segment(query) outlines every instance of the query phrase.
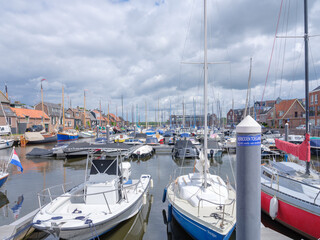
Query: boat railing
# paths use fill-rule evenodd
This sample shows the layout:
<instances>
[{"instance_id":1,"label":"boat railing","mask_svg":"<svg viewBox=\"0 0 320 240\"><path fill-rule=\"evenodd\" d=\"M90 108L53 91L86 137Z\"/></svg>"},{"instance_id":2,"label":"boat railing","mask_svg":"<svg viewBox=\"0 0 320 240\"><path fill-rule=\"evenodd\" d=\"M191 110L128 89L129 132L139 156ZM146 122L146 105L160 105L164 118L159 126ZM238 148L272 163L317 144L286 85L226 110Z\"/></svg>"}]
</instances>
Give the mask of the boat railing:
<instances>
[{"instance_id":1,"label":"boat railing","mask_svg":"<svg viewBox=\"0 0 320 240\"><path fill-rule=\"evenodd\" d=\"M276 181L277 191L279 191L280 183L280 178L284 179L300 184L304 185L306 187L318 190L318 192L315 196L313 200L314 205L315 204L318 197L319 197L320 193L320 188L318 187L305 182L296 180L292 178L284 176L280 174L279 173L276 168L270 167L276 172L272 172L269 177L268 175L264 173L264 175L265 175L271 179L270 182L270 187L273 188L273 183L275 179Z\"/></svg>"},{"instance_id":2,"label":"boat railing","mask_svg":"<svg viewBox=\"0 0 320 240\"><path fill-rule=\"evenodd\" d=\"M38 197L39 207L41 211L44 205L41 202L41 198L49 197L50 201L49 203L52 203L55 198L60 197L71 198L69 197L76 198L81 198L85 199L88 196L98 195L102 195L103 196L108 208L110 214L111 213L112 213L106 196L105 194L107 193L121 191L123 194L124 198L128 203L128 196L127 191L130 189L134 188L134 190L137 194L138 190L139 184L143 184L139 178L139 181L135 183L129 185L125 185L121 184L121 186L117 188L110 190L87 194L89 193L77 194L76 194L69 195L65 194L77 187L74 187L67 191L65 189L65 184L56 185L45 189L38 193ZM60 195L56 194L52 194L51 190L55 188L58 188L61 187L64 194Z\"/></svg>"},{"instance_id":3,"label":"boat railing","mask_svg":"<svg viewBox=\"0 0 320 240\"><path fill-rule=\"evenodd\" d=\"M220 226L222 229L224 224L225 218L225 207L228 206L233 205L232 207L232 211L231 215L235 214L234 213L235 201L235 199L232 199L230 202L226 203L219 203L215 202L205 199L200 198L198 204L198 217L200 217L200 210L201 202L207 202L211 204L216 205L218 206L218 210L222 210L222 215L221 219L222 221ZM217 217L219 217L218 215Z\"/></svg>"}]
</instances>

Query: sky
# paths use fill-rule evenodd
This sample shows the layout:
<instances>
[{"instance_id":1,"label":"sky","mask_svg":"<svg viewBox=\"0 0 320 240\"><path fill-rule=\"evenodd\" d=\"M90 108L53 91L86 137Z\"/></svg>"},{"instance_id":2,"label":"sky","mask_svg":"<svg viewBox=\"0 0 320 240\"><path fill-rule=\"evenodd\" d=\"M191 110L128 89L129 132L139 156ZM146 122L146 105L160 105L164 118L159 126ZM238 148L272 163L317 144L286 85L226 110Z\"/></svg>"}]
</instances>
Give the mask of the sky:
<instances>
[{"instance_id":1,"label":"sky","mask_svg":"<svg viewBox=\"0 0 320 240\"><path fill-rule=\"evenodd\" d=\"M44 101L58 103L62 101L62 86L64 86L66 107L84 106L84 91L86 91L86 108L99 108L100 102L103 111L107 112L108 104L110 112L122 114L122 97L123 99L123 117L131 119L131 111L140 112L141 120L145 119L146 108L148 121L154 120L158 115L157 109L161 109L165 119L169 114L171 104L171 114L182 114L182 102L185 102L186 114L203 113L203 48L204 37L203 0L128 0L75 0L71 1L57 0L27 0L0 0L0 90L3 92L7 83L10 100L22 102L31 106L41 101L40 84L43 77ZM252 60L249 102L274 99L304 98L304 62L303 21L303 0L272 0L266 1L244 0L235 1L227 0L207 0L208 42L208 57L209 65L208 88L209 112L216 112L218 104L224 117L234 102L234 109L245 107L250 67L250 57ZM309 0L309 55L310 91L319 85L320 65L319 45L320 23L320 1ZM274 41L276 29L278 38Z\"/></svg>"}]
</instances>

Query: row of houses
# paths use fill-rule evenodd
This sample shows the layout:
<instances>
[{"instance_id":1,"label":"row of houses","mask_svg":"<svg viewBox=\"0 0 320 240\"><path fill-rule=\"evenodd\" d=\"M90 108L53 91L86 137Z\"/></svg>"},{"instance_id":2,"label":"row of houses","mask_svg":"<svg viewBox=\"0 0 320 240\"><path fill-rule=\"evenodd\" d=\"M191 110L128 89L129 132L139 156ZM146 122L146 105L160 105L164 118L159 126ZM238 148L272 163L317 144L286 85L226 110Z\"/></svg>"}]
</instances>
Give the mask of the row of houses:
<instances>
[{"instance_id":1,"label":"row of houses","mask_svg":"<svg viewBox=\"0 0 320 240\"><path fill-rule=\"evenodd\" d=\"M84 110L84 108L78 107L65 109L64 115L60 104L44 102L43 107L41 102L35 105L34 108L27 107L19 102L11 103L7 95L0 91L0 99L1 103L0 116L0 125L10 125L13 134L18 133L24 133L26 130L34 125L43 125L47 132L52 132L61 128L66 129L72 129L93 128L97 126L123 126L127 124L122 118L112 113L105 114L99 110ZM64 124L62 123L64 118Z\"/></svg>"},{"instance_id":2,"label":"row of houses","mask_svg":"<svg viewBox=\"0 0 320 240\"><path fill-rule=\"evenodd\" d=\"M291 99L283 100L278 98L275 100L271 100L265 101L255 102L254 106L247 109L247 115L249 114L260 123L268 126L274 128L283 128L287 122L289 124L290 128L294 128L300 125L305 125L305 116L306 112L305 107L305 99ZM318 101L320 93L320 86L312 90L309 94L309 123L313 126L320 126L320 101ZM227 124L232 125L236 125L243 119L244 115L245 109L230 109L227 115Z\"/></svg>"}]
</instances>

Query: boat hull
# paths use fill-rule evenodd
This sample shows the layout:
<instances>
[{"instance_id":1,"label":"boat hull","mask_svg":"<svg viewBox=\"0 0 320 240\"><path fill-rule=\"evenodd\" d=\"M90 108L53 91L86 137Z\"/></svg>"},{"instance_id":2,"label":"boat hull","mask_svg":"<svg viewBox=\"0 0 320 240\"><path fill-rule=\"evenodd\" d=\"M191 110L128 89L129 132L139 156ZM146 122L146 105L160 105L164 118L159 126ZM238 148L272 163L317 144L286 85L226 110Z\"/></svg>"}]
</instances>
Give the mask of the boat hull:
<instances>
[{"instance_id":1,"label":"boat hull","mask_svg":"<svg viewBox=\"0 0 320 240\"><path fill-rule=\"evenodd\" d=\"M304 209L303 208L289 203L289 199L282 199L277 193L278 205L278 213L275 219L277 221L291 229L309 238L314 239L320 239L320 228L319 230L320 222L320 216ZM261 190L261 207L263 211L269 214L270 202L274 195L267 189Z\"/></svg>"},{"instance_id":2,"label":"boat hull","mask_svg":"<svg viewBox=\"0 0 320 240\"><path fill-rule=\"evenodd\" d=\"M74 135L64 134L58 133L57 136L57 141L65 141L76 140L78 139L78 135Z\"/></svg>"},{"instance_id":3,"label":"boat hull","mask_svg":"<svg viewBox=\"0 0 320 240\"><path fill-rule=\"evenodd\" d=\"M14 140L10 140L6 141L1 141L0 144L0 149L2 149L9 148L13 146Z\"/></svg>"},{"instance_id":4,"label":"boat hull","mask_svg":"<svg viewBox=\"0 0 320 240\"><path fill-rule=\"evenodd\" d=\"M5 175L1 175L0 178L0 189L2 187L7 180L9 175L10 174L3 174Z\"/></svg>"},{"instance_id":5,"label":"boat hull","mask_svg":"<svg viewBox=\"0 0 320 240\"><path fill-rule=\"evenodd\" d=\"M195 221L183 214L181 210L180 211L175 207L171 205L172 207L172 214L173 216L177 221L192 238L197 239L205 240L206 239L225 240L229 239L235 227L235 226L231 229L227 235L222 235L203 225Z\"/></svg>"},{"instance_id":6,"label":"boat hull","mask_svg":"<svg viewBox=\"0 0 320 240\"><path fill-rule=\"evenodd\" d=\"M42 140L28 141L28 144L40 144L47 143L56 142L57 140L57 136L49 136L51 137L46 137Z\"/></svg>"}]
</instances>

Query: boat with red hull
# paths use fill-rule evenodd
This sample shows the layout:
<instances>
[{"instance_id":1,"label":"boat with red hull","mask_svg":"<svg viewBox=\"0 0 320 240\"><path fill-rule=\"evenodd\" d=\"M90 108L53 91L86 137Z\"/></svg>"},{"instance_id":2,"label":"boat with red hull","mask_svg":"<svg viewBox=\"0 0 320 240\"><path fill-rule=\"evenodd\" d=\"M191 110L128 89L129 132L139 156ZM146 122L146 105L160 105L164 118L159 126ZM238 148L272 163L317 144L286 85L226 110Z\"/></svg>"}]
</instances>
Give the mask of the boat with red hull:
<instances>
[{"instance_id":1,"label":"boat with red hull","mask_svg":"<svg viewBox=\"0 0 320 240\"><path fill-rule=\"evenodd\" d=\"M310 175L306 178L299 178L299 173L303 174L304 167L292 162L271 162L270 165L262 166L261 169L261 207L263 211L270 215L273 219L311 239L320 239L320 188L319 175L315 172L311 171Z\"/></svg>"}]
</instances>

